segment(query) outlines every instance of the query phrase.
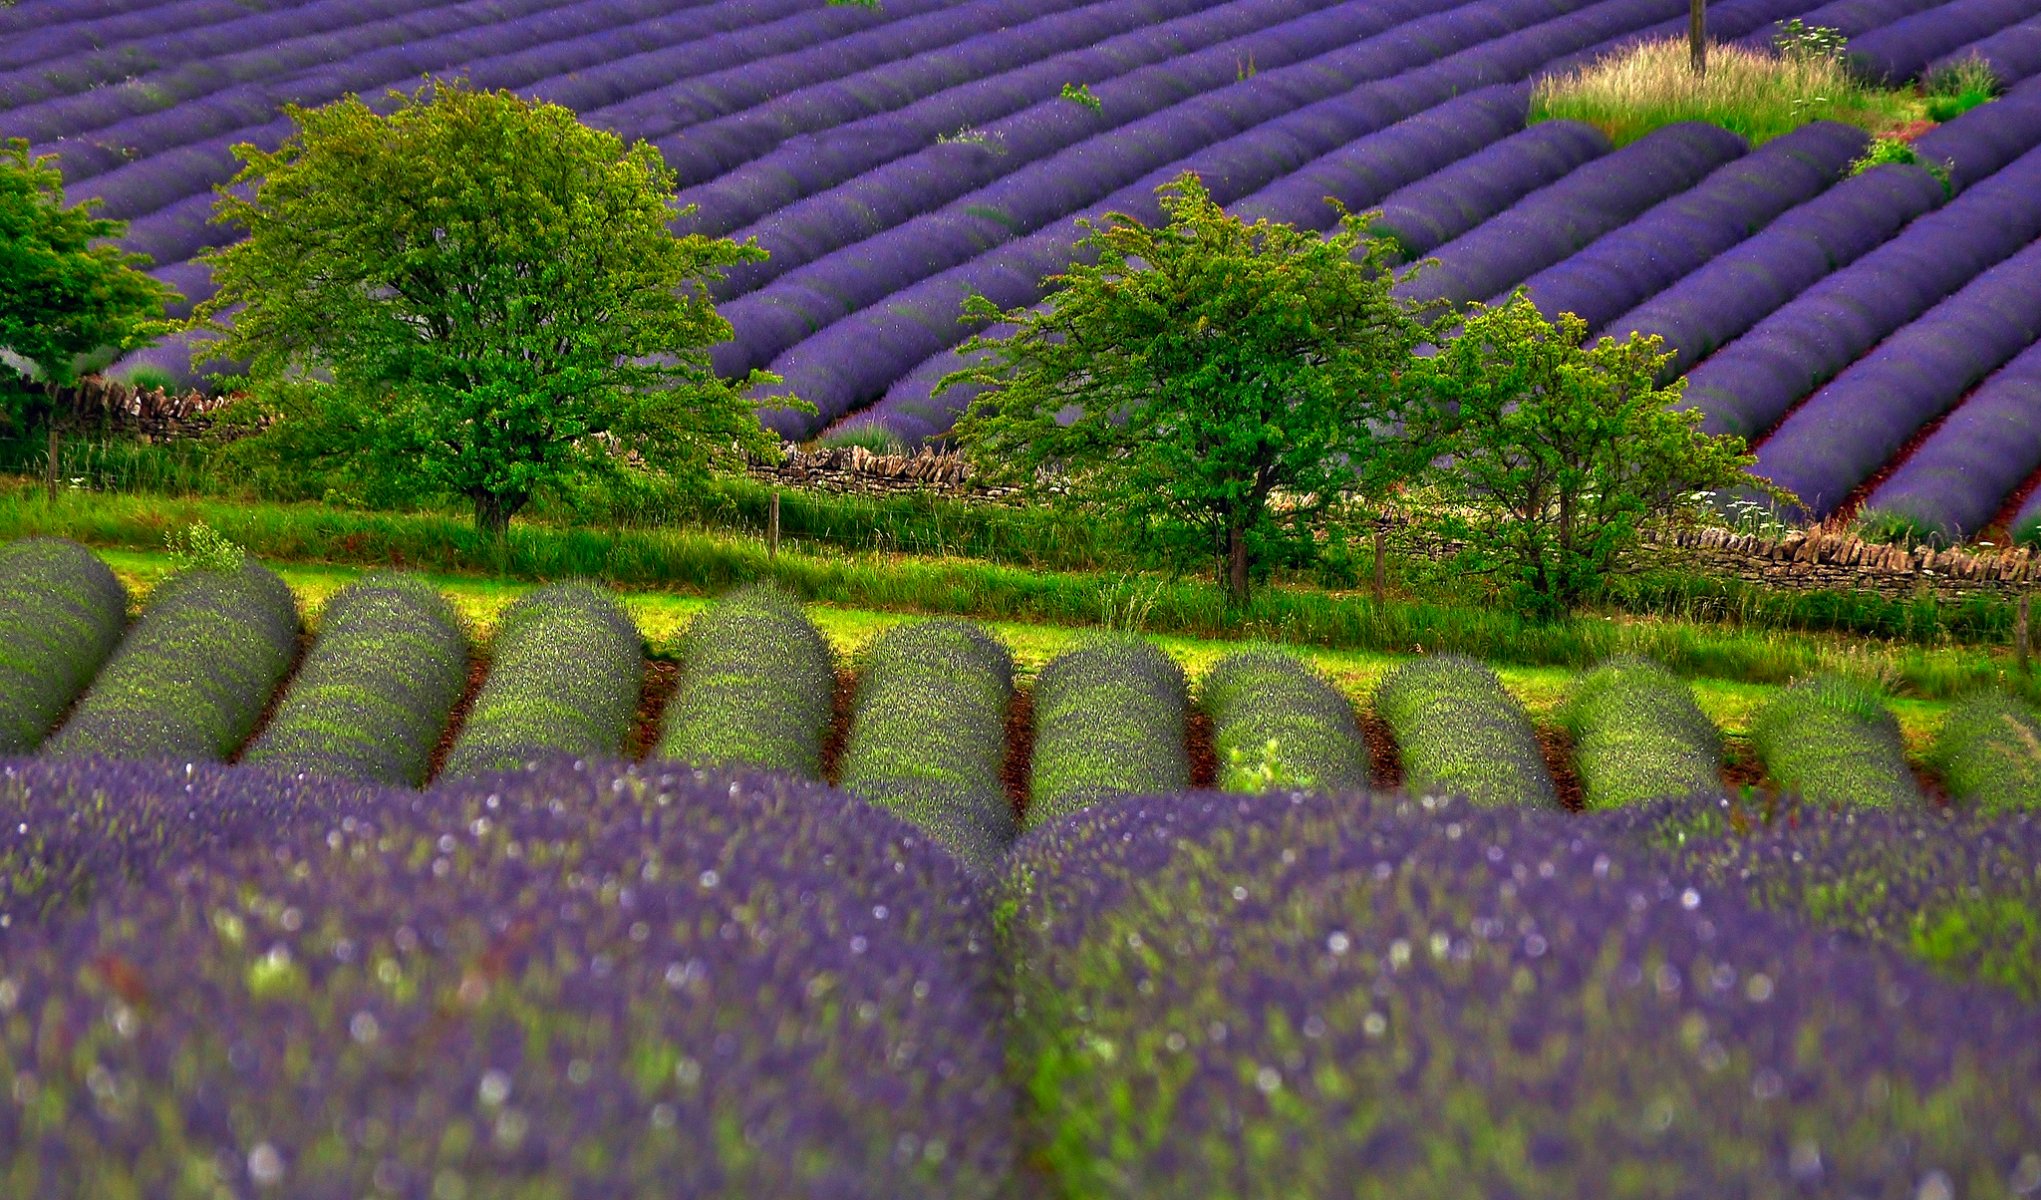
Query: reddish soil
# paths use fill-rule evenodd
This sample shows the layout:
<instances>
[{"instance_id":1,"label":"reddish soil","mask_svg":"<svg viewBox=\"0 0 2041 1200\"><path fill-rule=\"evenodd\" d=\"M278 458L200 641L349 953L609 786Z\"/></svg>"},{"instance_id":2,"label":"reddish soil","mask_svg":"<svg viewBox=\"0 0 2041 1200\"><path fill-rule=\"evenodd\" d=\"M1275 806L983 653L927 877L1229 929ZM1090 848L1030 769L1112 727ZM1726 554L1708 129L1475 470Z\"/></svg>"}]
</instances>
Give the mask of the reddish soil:
<instances>
[{"instance_id":1,"label":"reddish soil","mask_svg":"<svg viewBox=\"0 0 2041 1200\"><path fill-rule=\"evenodd\" d=\"M265 707L248 735L226 760L230 763L238 763L247 749L260 737L272 721L282 701L295 679L314 640L314 635L310 631L300 630L292 660L284 676L272 693Z\"/></svg>"},{"instance_id":2,"label":"reddish soil","mask_svg":"<svg viewBox=\"0 0 2041 1200\"><path fill-rule=\"evenodd\" d=\"M1916 762L1910 764L1916 782L1929 806L1938 810L1950 807L1952 799L1939 775L1927 766Z\"/></svg>"},{"instance_id":3,"label":"reddish soil","mask_svg":"<svg viewBox=\"0 0 2041 1200\"><path fill-rule=\"evenodd\" d=\"M856 690L856 672L848 668L837 670L830 722L823 741L821 760L822 778L833 784L840 779L840 762L848 736Z\"/></svg>"},{"instance_id":4,"label":"reddish soil","mask_svg":"<svg viewBox=\"0 0 2041 1200\"><path fill-rule=\"evenodd\" d=\"M1722 777L1724 786L1731 799L1738 798L1745 787L1762 790L1770 786L1761 763L1746 738L1726 738Z\"/></svg>"},{"instance_id":5,"label":"reddish soil","mask_svg":"<svg viewBox=\"0 0 2041 1200\"><path fill-rule=\"evenodd\" d=\"M675 692L678 678L678 663L663 659L646 659L639 701L625 746L625 756L634 761L641 761L649 757L658 744L664 709Z\"/></svg>"},{"instance_id":6,"label":"reddish soil","mask_svg":"<svg viewBox=\"0 0 2041 1200\"><path fill-rule=\"evenodd\" d=\"M428 782L437 779L453 746L464 726L478 694L488 674L489 660L478 654L470 653L467 681L462 694L451 710L441 736L430 757L426 777Z\"/></svg>"},{"instance_id":7,"label":"reddish soil","mask_svg":"<svg viewBox=\"0 0 2041 1200\"><path fill-rule=\"evenodd\" d=\"M1006 719L1007 747L1002 766L1002 780L1017 822L1025 817L1028 799L1034 728L1032 690L1016 690Z\"/></svg>"},{"instance_id":8,"label":"reddish soil","mask_svg":"<svg viewBox=\"0 0 2041 1200\"><path fill-rule=\"evenodd\" d=\"M1216 750L1212 721L1208 714L1195 711L1189 714L1186 731L1186 742L1191 771L1191 787L1199 789L1215 786L1217 773Z\"/></svg>"},{"instance_id":9,"label":"reddish soil","mask_svg":"<svg viewBox=\"0 0 2041 1200\"><path fill-rule=\"evenodd\" d=\"M1844 521L1852 520L1865 501L1946 422L1956 410L1953 406L1949 411L1921 428L1881 467L1849 493L1832 515L1832 519Z\"/></svg>"},{"instance_id":10,"label":"reddish soil","mask_svg":"<svg viewBox=\"0 0 2041 1200\"><path fill-rule=\"evenodd\" d=\"M1358 722L1367 745L1370 759L1370 788L1377 791L1395 791L1404 785L1404 775L1399 748L1387 723L1370 711L1360 716Z\"/></svg>"},{"instance_id":11,"label":"reddish soil","mask_svg":"<svg viewBox=\"0 0 2041 1200\"><path fill-rule=\"evenodd\" d=\"M1984 530L1979 531L1979 536L2003 546L2010 542L2012 523L2025 503L2041 488L2041 470L2037 470L2022 483L2008 499L2005 505Z\"/></svg>"},{"instance_id":12,"label":"reddish soil","mask_svg":"<svg viewBox=\"0 0 2041 1200\"><path fill-rule=\"evenodd\" d=\"M1570 812L1580 812L1585 810L1584 793L1576 765L1573 740L1569 732L1555 726L1540 726L1536 732L1540 748L1553 780L1555 790L1561 807Z\"/></svg>"},{"instance_id":13,"label":"reddish soil","mask_svg":"<svg viewBox=\"0 0 2041 1200\"><path fill-rule=\"evenodd\" d=\"M1920 118L1887 131L1877 136L1889 138L1903 142L1911 143L1924 134L1938 128L1938 123Z\"/></svg>"}]
</instances>

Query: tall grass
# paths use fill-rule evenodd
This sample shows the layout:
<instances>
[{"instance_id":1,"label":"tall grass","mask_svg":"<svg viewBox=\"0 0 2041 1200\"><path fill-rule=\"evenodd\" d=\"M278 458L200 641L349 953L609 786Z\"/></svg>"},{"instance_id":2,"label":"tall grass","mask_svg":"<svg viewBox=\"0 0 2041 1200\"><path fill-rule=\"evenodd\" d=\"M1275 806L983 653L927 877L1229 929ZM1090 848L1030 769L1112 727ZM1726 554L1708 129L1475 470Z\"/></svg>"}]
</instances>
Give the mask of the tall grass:
<instances>
[{"instance_id":1,"label":"tall grass","mask_svg":"<svg viewBox=\"0 0 2041 1200\"><path fill-rule=\"evenodd\" d=\"M1731 130L1757 145L1816 120L1834 120L1878 132L1899 126L1921 115L1920 99L1910 92L1869 87L1855 79L1840 59L1818 55L1785 56L1731 45L1710 45L1705 76L1693 73L1685 39L1647 41L1570 73L1541 80L1533 95L1530 120L1571 119L1595 126L1620 147L1668 124L1700 120Z\"/></svg>"}]
</instances>

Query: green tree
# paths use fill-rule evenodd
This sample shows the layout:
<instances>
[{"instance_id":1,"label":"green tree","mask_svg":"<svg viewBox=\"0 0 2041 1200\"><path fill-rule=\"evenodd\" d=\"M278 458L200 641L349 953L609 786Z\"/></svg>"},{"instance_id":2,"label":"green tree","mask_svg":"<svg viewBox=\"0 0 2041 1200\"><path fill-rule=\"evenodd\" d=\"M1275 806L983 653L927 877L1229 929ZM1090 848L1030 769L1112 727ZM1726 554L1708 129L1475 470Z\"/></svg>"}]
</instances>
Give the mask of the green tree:
<instances>
[{"instance_id":1,"label":"green tree","mask_svg":"<svg viewBox=\"0 0 2041 1200\"><path fill-rule=\"evenodd\" d=\"M179 294L141 272L151 260L111 244L126 232L126 223L92 216L97 199L66 206L61 173L53 156L32 156L27 140L10 139L0 144L0 346L14 357L14 370L0 370L0 394L13 418L26 424L45 423L49 442L45 486L55 494L65 396L78 379L78 359L99 350L127 351L147 344L169 329L164 307Z\"/></svg>"},{"instance_id":2,"label":"green tree","mask_svg":"<svg viewBox=\"0 0 2041 1200\"><path fill-rule=\"evenodd\" d=\"M423 490L467 497L479 529L501 541L512 517L539 491L581 472L618 470L631 451L655 468L686 476L747 450L774 449L744 392L770 375L724 382L711 369L705 349L731 334L706 289L730 265L765 257L755 245L670 232L676 179L655 148L585 126L566 108L437 79L395 102L387 117L353 96L316 109L285 108L295 130L275 153L237 145L243 168L217 199L214 221L241 225L247 237L207 254L219 291L195 312L195 324L218 335L218 354L248 361L255 386L323 381L345 412L359 415L361 447Z\"/></svg>"},{"instance_id":3,"label":"green tree","mask_svg":"<svg viewBox=\"0 0 2041 1200\"><path fill-rule=\"evenodd\" d=\"M1420 461L1404 438L1387 436L1404 415L1412 350L1432 335L1421 313L1393 295L1392 247L1364 235L1370 214L1344 214L1340 229L1329 235L1226 215L1194 174L1187 173L1158 189L1168 225L1155 229L1119 212L1086 227L1077 262L1050 281L1053 291L1042 307L1002 313L982 295L966 300L967 318L1015 324L1009 337L974 337L964 349L988 353L938 384L971 383L981 387L955 435L980 470L1122 525L1137 545L1183 563L1216 562L1232 602L1245 603L1252 579L1276 564L1306 565L1343 537L1356 504Z\"/></svg>"},{"instance_id":4,"label":"green tree","mask_svg":"<svg viewBox=\"0 0 2041 1200\"><path fill-rule=\"evenodd\" d=\"M1739 437L1705 435L1698 410L1677 408L1684 380L1660 387L1656 375L1667 360L1658 337L1605 338L1585 347L1586 322L1567 312L1554 324L1520 291L1499 307L1475 306L1464 327L1428 365L1434 403L1419 423L1442 454L1426 474L1436 491L1425 518L1440 535L1464 543L1459 565L1469 572L1498 577L1519 609L1545 619L1570 612L1595 591L1637 541L1643 522L1688 511L1700 503L1697 493L1754 487L1783 498L1784 494L1748 474L1753 459Z\"/></svg>"}]
</instances>

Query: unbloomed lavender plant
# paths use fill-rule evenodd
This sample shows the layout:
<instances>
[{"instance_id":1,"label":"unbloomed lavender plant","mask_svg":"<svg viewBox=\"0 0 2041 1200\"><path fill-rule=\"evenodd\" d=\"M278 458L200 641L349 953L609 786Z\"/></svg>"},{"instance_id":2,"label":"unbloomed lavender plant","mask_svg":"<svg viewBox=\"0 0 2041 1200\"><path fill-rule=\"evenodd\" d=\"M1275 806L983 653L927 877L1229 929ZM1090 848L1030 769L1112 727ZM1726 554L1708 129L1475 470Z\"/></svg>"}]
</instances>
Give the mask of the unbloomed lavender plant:
<instances>
[{"instance_id":1,"label":"unbloomed lavender plant","mask_svg":"<svg viewBox=\"0 0 2041 1200\"><path fill-rule=\"evenodd\" d=\"M295 1200L395 1197L991 1197L1014 1160L1013 1098L1000 1076L999 1016L982 888L916 828L831 790L786 780L554 762L545 768L412 792L384 792L376 809L237 842L177 840L146 885L104 887L83 909L0 929L0 1055L11 1089L0 1109L0 1177L42 1196L290 1195ZM233 779L273 789L276 776L235 768Z\"/></svg>"},{"instance_id":2,"label":"unbloomed lavender plant","mask_svg":"<svg viewBox=\"0 0 2041 1200\"><path fill-rule=\"evenodd\" d=\"M1032 829L1112 794L1165 791L1190 785L1190 769L1186 739L1188 708L1187 684L1181 668L1154 644L1130 635L1102 637L1056 657L1039 672L1033 692L1034 736L1029 797L1023 824Z\"/></svg>"},{"instance_id":3,"label":"unbloomed lavender plant","mask_svg":"<svg viewBox=\"0 0 2041 1200\"><path fill-rule=\"evenodd\" d=\"M399 575L372 575L347 586L329 600L322 611L319 634L267 727L245 751L243 761L283 771L415 787L423 781L430 756L466 679L467 640L452 605L419 577Z\"/></svg>"},{"instance_id":4,"label":"unbloomed lavender plant","mask_svg":"<svg viewBox=\"0 0 2041 1200\"><path fill-rule=\"evenodd\" d=\"M1556 792L1532 726L1521 704L1504 689L1492 671L1478 662L1455 655L1435 655L1412 660L1385 676L1374 695L1375 709L1395 735L1410 790L1421 792L1462 795L1481 805L1557 805Z\"/></svg>"},{"instance_id":5,"label":"unbloomed lavender plant","mask_svg":"<svg viewBox=\"0 0 2041 1200\"><path fill-rule=\"evenodd\" d=\"M1006 721L1013 694L1014 663L1009 650L979 627L963 621L933 620L893 627L863 647L854 709L841 763L841 786L921 826L975 870L990 872L1016 832L1016 822L1001 776L1007 748Z\"/></svg>"},{"instance_id":6,"label":"unbloomed lavender plant","mask_svg":"<svg viewBox=\"0 0 2041 1200\"><path fill-rule=\"evenodd\" d=\"M250 559L232 571L193 569L173 575L154 588L147 605L64 725L44 744L42 753L131 759L220 760L232 753L250 734L296 654L299 619L293 594L279 577Z\"/></svg>"},{"instance_id":7,"label":"unbloomed lavender plant","mask_svg":"<svg viewBox=\"0 0 2041 1200\"><path fill-rule=\"evenodd\" d=\"M127 591L111 570L85 547L63 539L31 538L0 545L0 754L31 753L86 686L118 642L126 619Z\"/></svg>"},{"instance_id":8,"label":"unbloomed lavender plant","mask_svg":"<svg viewBox=\"0 0 2041 1200\"><path fill-rule=\"evenodd\" d=\"M2005 692L1991 691L1972 696L1951 709L1928 753L1928 763L1940 772L1956 805L1988 814L2024 811L2041 813L2041 722L2033 710Z\"/></svg>"},{"instance_id":9,"label":"unbloomed lavender plant","mask_svg":"<svg viewBox=\"0 0 2041 1200\"><path fill-rule=\"evenodd\" d=\"M756 586L730 593L690 624L681 646L679 678L663 716L657 756L697 765L739 765L790 772L810 779L820 778L822 746L832 713L835 677L829 647L795 598L771 586Z\"/></svg>"},{"instance_id":10,"label":"unbloomed lavender plant","mask_svg":"<svg viewBox=\"0 0 2041 1200\"><path fill-rule=\"evenodd\" d=\"M1100 805L1023 837L1009 857L1001 936L1016 991L1011 1070L1030 1083L1028 1122L1059 1194L1093 1197L1505 1196L1522 1200L1653 1197L2002 1195L2041 1184L2041 1015L2003 992L1953 984L1882 948L1852 944L1752 908L1732 888L1692 882L1561 812L1474 809L1461 800L1294 794L1141 797Z\"/></svg>"},{"instance_id":11,"label":"unbloomed lavender plant","mask_svg":"<svg viewBox=\"0 0 2041 1200\"><path fill-rule=\"evenodd\" d=\"M1760 708L1752 720L1751 733L1756 752L1777 784L1817 805L1856 805L1876 807L1917 807L1923 800L1905 756L1897 722L1878 692L1839 675L1820 675L1790 686Z\"/></svg>"},{"instance_id":12,"label":"unbloomed lavender plant","mask_svg":"<svg viewBox=\"0 0 2041 1200\"><path fill-rule=\"evenodd\" d=\"M1214 664L1199 681L1198 702L1212 720L1218 788L1231 791L1262 791L1287 788L1345 791L1367 786L1369 759L1351 704L1322 675L1291 654L1271 648L1237 651Z\"/></svg>"},{"instance_id":13,"label":"unbloomed lavender plant","mask_svg":"<svg viewBox=\"0 0 2041 1200\"><path fill-rule=\"evenodd\" d=\"M1558 724L1573 736L1585 805L1590 808L1614 808L1658 798L1697 796L1721 790L1721 734L1696 705L1690 688L1661 666L1646 659L1614 659L1578 680L1558 715Z\"/></svg>"}]
</instances>

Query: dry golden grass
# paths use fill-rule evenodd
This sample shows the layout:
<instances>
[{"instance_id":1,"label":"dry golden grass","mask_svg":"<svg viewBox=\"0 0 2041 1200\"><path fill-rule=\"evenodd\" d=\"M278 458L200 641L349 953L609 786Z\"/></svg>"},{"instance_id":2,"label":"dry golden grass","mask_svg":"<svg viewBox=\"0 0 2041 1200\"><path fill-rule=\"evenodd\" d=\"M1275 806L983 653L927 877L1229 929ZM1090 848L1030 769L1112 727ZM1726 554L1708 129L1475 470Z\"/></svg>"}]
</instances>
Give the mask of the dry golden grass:
<instances>
[{"instance_id":1,"label":"dry golden grass","mask_svg":"<svg viewBox=\"0 0 2041 1200\"><path fill-rule=\"evenodd\" d=\"M1817 119L1836 120L1882 134L1921 117L1922 101L1914 91L1867 87L1853 79L1843 64L1828 57L1788 57L1721 44L1710 45L1706 76L1693 74L1684 38L1645 43L1567 75L1541 81L1532 101L1531 119L1571 119L1594 125L1621 146L1665 125L1683 121L1708 121L1740 134L1756 145Z\"/></svg>"}]
</instances>

